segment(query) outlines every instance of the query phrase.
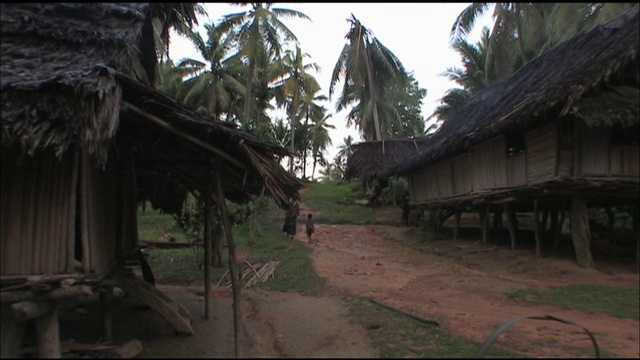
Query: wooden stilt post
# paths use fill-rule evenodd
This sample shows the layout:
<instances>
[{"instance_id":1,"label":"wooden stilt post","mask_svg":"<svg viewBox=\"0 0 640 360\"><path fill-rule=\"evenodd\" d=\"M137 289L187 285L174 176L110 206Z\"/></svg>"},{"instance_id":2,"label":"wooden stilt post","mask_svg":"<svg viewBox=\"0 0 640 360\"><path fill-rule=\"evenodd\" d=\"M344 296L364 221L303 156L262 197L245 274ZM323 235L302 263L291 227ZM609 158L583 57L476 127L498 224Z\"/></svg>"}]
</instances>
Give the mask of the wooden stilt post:
<instances>
[{"instance_id":1,"label":"wooden stilt post","mask_svg":"<svg viewBox=\"0 0 640 360\"><path fill-rule=\"evenodd\" d=\"M112 331L113 317L112 306L111 302L113 290L113 286L108 286L108 285L98 290L99 294L100 304L101 309L102 331L103 340L108 341L112 341Z\"/></svg>"},{"instance_id":2,"label":"wooden stilt post","mask_svg":"<svg viewBox=\"0 0 640 360\"><path fill-rule=\"evenodd\" d=\"M557 232L558 222L558 212L557 208L554 208L554 209L550 211L550 224L549 228L550 230L550 234L554 234Z\"/></svg>"},{"instance_id":3,"label":"wooden stilt post","mask_svg":"<svg viewBox=\"0 0 640 360\"><path fill-rule=\"evenodd\" d=\"M560 209L558 213L558 224L556 229L554 243L555 243L555 247L558 248L560 244L560 242L562 235L562 229L563 227L566 214L564 209Z\"/></svg>"},{"instance_id":4,"label":"wooden stilt post","mask_svg":"<svg viewBox=\"0 0 640 360\"><path fill-rule=\"evenodd\" d=\"M208 173L204 193L204 240L205 247L204 252L204 264L205 298L205 319L209 319L211 303L211 264L212 242L212 228L213 224L212 201L212 192L211 188L213 183L212 175Z\"/></svg>"},{"instance_id":5,"label":"wooden stilt post","mask_svg":"<svg viewBox=\"0 0 640 360\"><path fill-rule=\"evenodd\" d=\"M36 357L41 358L61 358L61 353L59 333L58 312L57 305L54 304L49 312L41 316L34 318L37 342L36 340Z\"/></svg>"},{"instance_id":6,"label":"wooden stilt post","mask_svg":"<svg viewBox=\"0 0 640 360\"><path fill-rule=\"evenodd\" d=\"M507 217L507 223L510 235L511 243L511 250L515 250L517 242L517 234L518 228L517 219L514 212L508 203L505 203L503 207L504 207L504 211Z\"/></svg>"},{"instance_id":7,"label":"wooden stilt post","mask_svg":"<svg viewBox=\"0 0 640 360\"><path fill-rule=\"evenodd\" d=\"M574 194L572 198L571 219L571 232L578 263L581 267L590 268L594 265L593 262L590 249L591 241L591 237L587 211L587 205L581 194Z\"/></svg>"},{"instance_id":8,"label":"wooden stilt post","mask_svg":"<svg viewBox=\"0 0 640 360\"><path fill-rule=\"evenodd\" d=\"M489 226L490 218L489 220L490 210L490 205L487 203L485 207L481 210L482 216L481 214L482 235L482 240L485 245L488 241L489 235Z\"/></svg>"},{"instance_id":9,"label":"wooden stilt post","mask_svg":"<svg viewBox=\"0 0 640 360\"><path fill-rule=\"evenodd\" d=\"M217 201L227 238L229 255L228 259L229 267L229 274L231 279L233 294L234 331L235 339L235 353L236 357L242 357L242 336L243 332L241 326L241 300L240 287L236 277L236 265L237 263L235 249L235 243L233 238L232 229L229 219L225 201L224 192L222 188L219 171L216 169L215 173L216 179L216 184L215 188Z\"/></svg>"},{"instance_id":10,"label":"wooden stilt post","mask_svg":"<svg viewBox=\"0 0 640 360\"><path fill-rule=\"evenodd\" d=\"M19 358L23 357L22 352L22 348L24 340L24 336L26 327L26 321L20 321L10 314L11 310L10 304L2 302L2 315L0 318L0 358L6 359L7 358Z\"/></svg>"},{"instance_id":11,"label":"wooden stilt post","mask_svg":"<svg viewBox=\"0 0 640 360\"><path fill-rule=\"evenodd\" d=\"M636 204L633 208L633 212L632 216L633 220L633 231L636 235L637 242L636 245L636 263L640 262L640 243L639 224L640 206Z\"/></svg>"},{"instance_id":12,"label":"wooden stilt post","mask_svg":"<svg viewBox=\"0 0 640 360\"><path fill-rule=\"evenodd\" d=\"M497 207L494 211L493 228L494 230L501 229L502 227L502 209L498 208Z\"/></svg>"},{"instance_id":13,"label":"wooden stilt post","mask_svg":"<svg viewBox=\"0 0 640 360\"><path fill-rule=\"evenodd\" d=\"M454 240L457 239L459 233L460 225L461 213L461 209L456 209L455 215L455 219L453 231L453 236Z\"/></svg>"},{"instance_id":14,"label":"wooden stilt post","mask_svg":"<svg viewBox=\"0 0 640 360\"><path fill-rule=\"evenodd\" d=\"M541 256L541 224L539 215L539 203L538 199L534 199L534 212L533 216L534 220L534 228L535 240L536 254L537 256Z\"/></svg>"}]
</instances>

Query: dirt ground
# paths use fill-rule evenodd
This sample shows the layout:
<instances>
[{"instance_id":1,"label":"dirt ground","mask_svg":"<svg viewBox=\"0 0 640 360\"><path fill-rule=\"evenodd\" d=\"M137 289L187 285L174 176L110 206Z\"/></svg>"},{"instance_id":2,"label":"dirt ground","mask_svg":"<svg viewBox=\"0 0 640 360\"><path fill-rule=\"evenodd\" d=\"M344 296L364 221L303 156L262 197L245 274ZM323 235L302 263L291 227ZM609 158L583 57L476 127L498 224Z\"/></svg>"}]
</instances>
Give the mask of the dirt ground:
<instances>
[{"instance_id":1,"label":"dirt ground","mask_svg":"<svg viewBox=\"0 0 640 360\"><path fill-rule=\"evenodd\" d=\"M242 352L244 357L339 358L368 358L380 356L367 335L367 329L348 318L344 298L349 295L370 298L439 322L448 333L482 342L500 325L516 317L550 315L577 323L593 332L601 348L612 357L639 358L640 339L638 321L563 309L551 306L525 306L503 295L508 291L529 287L541 289L551 286L585 283L637 288L639 279L636 267L600 261L596 269L579 268L571 256L546 255L537 258L533 249L510 250L507 246L496 247L471 238L451 239L425 239L425 234L416 229L402 226L400 209L389 208L376 223L367 225L325 225L321 223L322 214L313 212L317 221L311 255L318 274L327 279L326 291L321 296L250 289L242 289ZM142 341L144 350L139 357L234 357L234 346L231 291L218 288L213 293L213 313L210 319L204 320L203 288L158 285L158 288L187 307L193 313L195 336L175 336L170 326L157 314L126 298L120 301L114 323L115 341L124 342L134 338ZM529 357L593 357L593 348L588 336L579 328L548 321L525 320L513 326L493 345ZM90 332L72 332L91 323L96 331L100 322L87 316L84 320L77 318L61 328L61 336L72 336L75 341L90 341ZM295 241L305 242L303 216L300 217ZM300 215L305 215L309 211L303 204Z\"/></svg>"}]
</instances>

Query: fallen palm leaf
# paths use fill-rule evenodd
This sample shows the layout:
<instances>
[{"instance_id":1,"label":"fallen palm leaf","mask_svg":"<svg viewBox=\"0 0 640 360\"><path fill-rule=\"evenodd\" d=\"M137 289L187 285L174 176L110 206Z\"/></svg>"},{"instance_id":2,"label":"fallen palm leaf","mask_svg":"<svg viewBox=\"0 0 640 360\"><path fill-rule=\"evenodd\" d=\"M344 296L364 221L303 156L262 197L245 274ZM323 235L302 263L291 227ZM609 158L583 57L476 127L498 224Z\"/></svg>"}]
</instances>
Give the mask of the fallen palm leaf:
<instances>
[{"instance_id":1,"label":"fallen palm leaf","mask_svg":"<svg viewBox=\"0 0 640 360\"><path fill-rule=\"evenodd\" d=\"M596 340L592 333L587 329L577 324L570 321L554 317L549 315L543 316L535 316L515 318L503 324L490 336L487 339L482 345L474 356L474 358L483 358L487 353L498 338L510 327L516 323L526 319L537 320L556 321L565 324L579 327L583 329L589 336L595 349L596 358L600 358L599 348Z\"/></svg>"}]
</instances>

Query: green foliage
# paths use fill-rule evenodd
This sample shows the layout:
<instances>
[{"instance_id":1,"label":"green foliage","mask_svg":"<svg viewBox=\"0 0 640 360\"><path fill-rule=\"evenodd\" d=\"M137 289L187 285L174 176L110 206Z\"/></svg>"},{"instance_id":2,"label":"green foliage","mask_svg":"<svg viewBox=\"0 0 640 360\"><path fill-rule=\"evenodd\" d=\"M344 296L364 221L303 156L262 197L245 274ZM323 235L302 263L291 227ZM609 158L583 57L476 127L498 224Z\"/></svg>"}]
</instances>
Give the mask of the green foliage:
<instances>
[{"instance_id":1,"label":"green foliage","mask_svg":"<svg viewBox=\"0 0 640 360\"><path fill-rule=\"evenodd\" d=\"M406 316L360 298L352 298L348 300L350 315L355 317L357 321L369 330L368 334L380 351L379 358L470 358L481 345L467 339L451 336L444 331L442 327L422 323ZM494 349L491 354L501 357L513 358L521 356Z\"/></svg>"},{"instance_id":2,"label":"green foliage","mask_svg":"<svg viewBox=\"0 0 640 360\"><path fill-rule=\"evenodd\" d=\"M568 309L591 313L604 313L615 317L639 320L640 296L638 288L632 289L618 288L607 286L591 284L579 284L558 287L554 287L544 290L527 289L519 290L507 295L524 303L533 305L544 304L557 306Z\"/></svg>"},{"instance_id":3,"label":"green foliage","mask_svg":"<svg viewBox=\"0 0 640 360\"><path fill-rule=\"evenodd\" d=\"M377 203L383 205L402 205L405 200L405 197L408 193L408 186L406 178L401 178L393 177L388 180L387 186L383 188L380 194L377 199Z\"/></svg>"},{"instance_id":4,"label":"green foliage","mask_svg":"<svg viewBox=\"0 0 640 360\"><path fill-rule=\"evenodd\" d=\"M342 224L349 223L360 224L369 222L376 219L376 210L366 206L356 205L354 200L363 199L366 195L360 182L345 182L325 181L327 182L309 184L308 189L302 195L302 201L319 214L316 217L316 223L333 224Z\"/></svg>"}]
</instances>

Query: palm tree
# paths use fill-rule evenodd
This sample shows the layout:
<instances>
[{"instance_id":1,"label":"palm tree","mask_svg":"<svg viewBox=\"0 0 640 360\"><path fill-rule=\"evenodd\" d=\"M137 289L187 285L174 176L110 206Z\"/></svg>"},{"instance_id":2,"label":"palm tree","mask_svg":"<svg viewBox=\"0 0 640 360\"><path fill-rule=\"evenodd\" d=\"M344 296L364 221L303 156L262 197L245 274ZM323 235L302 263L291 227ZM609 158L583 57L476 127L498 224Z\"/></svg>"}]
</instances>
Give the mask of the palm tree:
<instances>
[{"instance_id":1,"label":"palm tree","mask_svg":"<svg viewBox=\"0 0 640 360\"><path fill-rule=\"evenodd\" d=\"M387 85L406 75L403 65L398 58L373 36L371 32L361 24L352 13L351 18L346 20L352 25L346 36L347 41L340 54L333 71L330 84L329 97L333 94L336 83L344 78L342 94L338 102L337 109L339 111L356 102L357 111L351 113L361 120L355 123L362 128L373 119L374 139L382 140L382 132L379 115L378 91L381 84Z\"/></svg>"},{"instance_id":2,"label":"palm tree","mask_svg":"<svg viewBox=\"0 0 640 360\"><path fill-rule=\"evenodd\" d=\"M313 124L309 130L311 142L311 150L313 161L311 180L313 180L317 163L320 162L321 165L325 165L326 161L323 154L327 148L327 147L332 145L332 141L329 135L328 129L335 129L335 126L327 123L327 121L331 116L330 114L322 116L320 119L313 120ZM327 109L323 107L323 114L326 114Z\"/></svg>"},{"instance_id":3,"label":"palm tree","mask_svg":"<svg viewBox=\"0 0 640 360\"><path fill-rule=\"evenodd\" d=\"M206 16L207 14L202 5L194 3L152 3L150 7L150 16L153 20L152 23L155 45L158 56L162 62L165 58L169 59L170 30L173 29L179 34L183 35L192 29L194 24L198 25L197 15L202 15Z\"/></svg>"},{"instance_id":4,"label":"palm tree","mask_svg":"<svg viewBox=\"0 0 640 360\"><path fill-rule=\"evenodd\" d=\"M223 32L221 28L212 24L204 24L208 37L206 43L198 33L187 31L186 35L194 44L203 58L209 65L201 61L190 59L184 59L178 66L192 69L196 75L185 81L185 85L188 89L183 98L184 102L200 112L218 119L223 111L229 112L229 108L234 98L245 96L245 87L238 77L241 72L238 67L243 66L237 54L231 53L235 46L236 35L234 31Z\"/></svg>"},{"instance_id":5,"label":"palm tree","mask_svg":"<svg viewBox=\"0 0 640 360\"><path fill-rule=\"evenodd\" d=\"M220 25L221 29L230 28L237 28L238 38L238 49L242 57L247 63L249 68L246 80L246 91L241 122L250 122L251 101L253 100L253 88L255 77L257 71L266 71L260 64L269 63L264 61L272 56L279 57L282 48L281 35L284 36L284 42L297 41L296 37L280 19L294 17L308 19L308 16L298 11L271 7L272 3L251 3L251 9L247 11L224 16ZM248 3L232 3L243 5Z\"/></svg>"},{"instance_id":6,"label":"palm tree","mask_svg":"<svg viewBox=\"0 0 640 360\"><path fill-rule=\"evenodd\" d=\"M306 71L313 70L317 71L319 67L316 63L304 64L304 58L310 56L306 53L302 53L300 47L296 46L294 51L287 49L279 64L282 74L275 83L276 101L280 106L286 106L291 125L291 142L290 144L292 157L295 152L295 140L296 126L301 116L300 111L300 105L304 102L306 98L313 98L313 94L320 90L320 86L315 78ZM293 160L290 163L290 173L294 173Z\"/></svg>"}]
</instances>

